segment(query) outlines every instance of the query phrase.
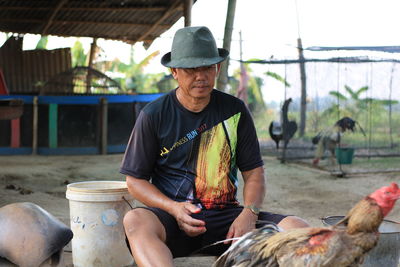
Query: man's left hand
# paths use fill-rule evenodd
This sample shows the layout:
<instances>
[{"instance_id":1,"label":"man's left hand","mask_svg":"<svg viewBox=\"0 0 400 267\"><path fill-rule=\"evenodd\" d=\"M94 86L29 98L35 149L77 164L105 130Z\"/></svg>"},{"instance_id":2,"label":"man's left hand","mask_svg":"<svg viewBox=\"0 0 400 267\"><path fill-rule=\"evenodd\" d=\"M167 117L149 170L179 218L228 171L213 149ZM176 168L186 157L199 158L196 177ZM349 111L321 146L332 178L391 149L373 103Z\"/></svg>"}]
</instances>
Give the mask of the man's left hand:
<instances>
[{"instance_id":1,"label":"man's left hand","mask_svg":"<svg viewBox=\"0 0 400 267\"><path fill-rule=\"evenodd\" d=\"M240 237L246 233L254 229L255 229L255 225L258 218L258 216L254 214L250 209L244 208L243 210L231 225L228 232L226 237L227 239L236 238ZM236 242L237 241L226 241L223 243L227 244Z\"/></svg>"}]
</instances>

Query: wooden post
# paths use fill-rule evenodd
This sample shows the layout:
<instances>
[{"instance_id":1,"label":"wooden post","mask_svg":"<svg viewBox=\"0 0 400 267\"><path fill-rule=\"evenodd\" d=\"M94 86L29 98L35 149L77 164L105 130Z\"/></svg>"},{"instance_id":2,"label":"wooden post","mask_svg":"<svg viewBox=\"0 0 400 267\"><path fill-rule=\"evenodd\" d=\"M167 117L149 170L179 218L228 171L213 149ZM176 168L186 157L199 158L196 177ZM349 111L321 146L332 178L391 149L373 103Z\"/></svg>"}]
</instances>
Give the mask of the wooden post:
<instances>
[{"instance_id":1,"label":"wooden post","mask_svg":"<svg viewBox=\"0 0 400 267\"><path fill-rule=\"evenodd\" d=\"M298 41L298 45L299 59L300 63L299 64L300 68L301 88L301 100L300 115L299 136L303 137L305 132L306 124L306 104L307 106L306 99L307 95L306 84L305 60L303 52L301 37L296 40Z\"/></svg>"},{"instance_id":2,"label":"wooden post","mask_svg":"<svg viewBox=\"0 0 400 267\"><path fill-rule=\"evenodd\" d=\"M57 148L58 142L57 138L58 132L57 124L58 118L58 104L49 104L49 134L48 132L49 138L48 136L49 144L49 148Z\"/></svg>"},{"instance_id":3,"label":"wooden post","mask_svg":"<svg viewBox=\"0 0 400 267\"><path fill-rule=\"evenodd\" d=\"M33 117L32 142L32 154L35 155L37 154L38 140L38 98L39 97L35 96L33 98Z\"/></svg>"},{"instance_id":4,"label":"wooden post","mask_svg":"<svg viewBox=\"0 0 400 267\"><path fill-rule=\"evenodd\" d=\"M101 130L100 135L101 133L101 138L100 151L102 155L106 155L107 153L107 148L108 124L108 103L106 98L101 98L100 101L100 112Z\"/></svg>"},{"instance_id":5,"label":"wooden post","mask_svg":"<svg viewBox=\"0 0 400 267\"><path fill-rule=\"evenodd\" d=\"M18 118L16 119L12 119L11 122L11 147L14 148L19 148L20 146L20 119Z\"/></svg>"},{"instance_id":6,"label":"wooden post","mask_svg":"<svg viewBox=\"0 0 400 267\"><path fill-rule=\"evenodd\" d=\"M228 5L227 15L226 19L224 37L223 44L223 48L228 50L229 52L230 48L233 28L236 4L236 0L229 0ZM229 57L223 62L222 63L221 68L217 82L217 89L224 91L228 82L228 75Z\"/></svg>"},{"instance_id":7,"label":"wooden post","mask_svg":"<svg viewBox=\"0 0 400 267\"><path fill-rule=\"evenodd\" d=\"M93 38L93 39L90 50L88 66L86 81L86 92L88 95L91 91L91 87L92 77L91 72L90 72L93 66L93 61L94 61L97 44L97 38Z\"/></svg>"},{"instance_id":8,"label":"wooden post","mask_svg":"<svg viewBox=\"0 0 400 267\"><path fill-rule=\"evenodd\" d=\"M185 0L184 5L184 26L186 27L191 26L191 11L193 3L193 0Z\"/></svg>"}]
</instances>

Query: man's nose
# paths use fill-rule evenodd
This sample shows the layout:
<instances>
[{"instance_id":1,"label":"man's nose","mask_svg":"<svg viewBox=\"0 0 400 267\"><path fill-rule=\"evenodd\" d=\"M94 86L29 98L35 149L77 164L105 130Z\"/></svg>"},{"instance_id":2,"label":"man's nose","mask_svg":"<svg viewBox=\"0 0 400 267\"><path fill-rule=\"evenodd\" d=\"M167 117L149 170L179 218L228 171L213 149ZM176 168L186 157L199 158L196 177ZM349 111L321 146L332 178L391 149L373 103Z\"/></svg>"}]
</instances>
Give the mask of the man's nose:
<instances>
[{"instance_id":1,"label":"man's nose","mask_svg":"<svg viewBox=\"0 0 400 267\"><path fill-rule=\"evenodd\" d=\"M200 68L195 70L195 75L196 79L205 79L207 76L207 72Z\"/></svg>"}]
</instances>

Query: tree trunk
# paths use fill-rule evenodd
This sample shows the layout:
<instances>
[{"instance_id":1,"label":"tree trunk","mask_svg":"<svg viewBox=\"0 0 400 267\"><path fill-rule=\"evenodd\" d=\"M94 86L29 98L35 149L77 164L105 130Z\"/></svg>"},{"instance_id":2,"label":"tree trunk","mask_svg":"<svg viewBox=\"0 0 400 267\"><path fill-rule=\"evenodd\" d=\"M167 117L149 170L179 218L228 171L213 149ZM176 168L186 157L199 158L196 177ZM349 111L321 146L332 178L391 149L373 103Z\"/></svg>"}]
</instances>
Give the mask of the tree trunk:
<instances>
[{"instance_id":1,"label":"tree trunk","mask_svg":"<svg viewBox=\"0 0 400 267\"><path fill-rule=\"evenodd\" d=\"M297 40L298 41L298 45L299 59L300 63L299 64L300 68L301 88L301 99L300 118L299 133L299 137L303 137L305 132L306 124L306 112L307 108L306 99L307 95L306 84L306 79L305 64L302 45L302 41L299 37Z\"/></svg>"},{"instance_id":2,"label":"tree trunk","mask_svg":"<svg viewBox=\"0 0 400 267\"><path fill-rule=\"evenodd\" d=\"M230 47L232 35L234 20L235 11L236 5L236 0L229 0L228 5L226 21L225 28L223 46L224 49L230 50ZM225 91L226 87L228 83L228 76L229 56L223 63L222 61L221 69L217 82L217 89L222 90L220 91Z\"/></svg>"}]
</instances>

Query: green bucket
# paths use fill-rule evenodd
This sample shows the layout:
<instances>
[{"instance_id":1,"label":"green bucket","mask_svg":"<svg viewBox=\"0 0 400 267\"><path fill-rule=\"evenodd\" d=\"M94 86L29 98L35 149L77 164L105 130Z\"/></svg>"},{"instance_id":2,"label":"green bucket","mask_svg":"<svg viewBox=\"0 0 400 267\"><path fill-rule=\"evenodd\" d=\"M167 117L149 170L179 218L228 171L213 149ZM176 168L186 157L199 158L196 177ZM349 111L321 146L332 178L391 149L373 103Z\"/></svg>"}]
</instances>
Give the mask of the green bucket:
<instances>
[{"instance_id":1,"label":"green bucket","mask_svg":"<svg viewBox=\"0 0 400 267\"><path fill-rule=\"evenodd\" d=\"M335 151L337 162L340 164L351 164L353 159L354 153L354 148L336 148Z\"/></svg>"}]
</instances>

